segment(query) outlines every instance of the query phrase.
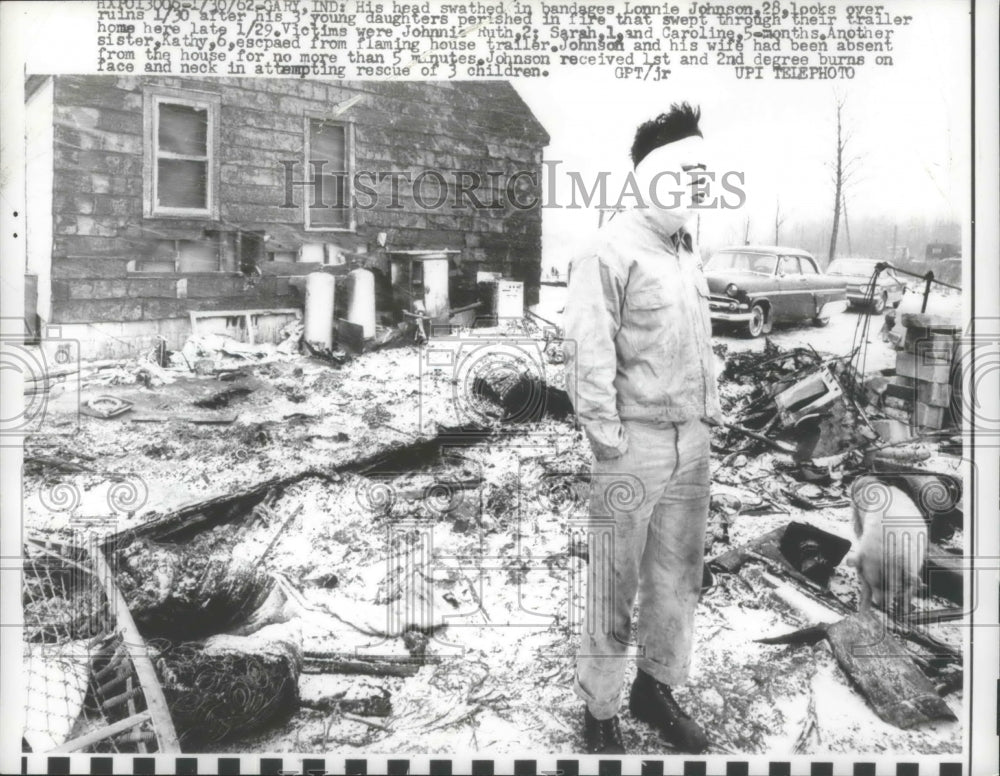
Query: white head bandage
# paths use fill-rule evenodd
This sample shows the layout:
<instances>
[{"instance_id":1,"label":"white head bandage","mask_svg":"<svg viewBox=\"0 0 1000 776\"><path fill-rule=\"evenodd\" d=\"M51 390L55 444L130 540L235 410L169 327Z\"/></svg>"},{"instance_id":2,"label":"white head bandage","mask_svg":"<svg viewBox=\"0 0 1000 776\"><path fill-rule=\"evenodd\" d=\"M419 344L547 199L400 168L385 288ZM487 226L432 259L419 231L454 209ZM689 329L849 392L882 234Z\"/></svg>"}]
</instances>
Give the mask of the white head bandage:
<instances>
[{"instance_id":1,"label":"white head bandage","mask_svg":"<svg viewBox=\"0 0 1000 776\"><path fill-rule=\"evenodd\" d=\"M698 184L699 174L706 171L706 143L700 136L690 136L680 140L658 147L645 156L636 167L634 176L646 206L651 209L653 215L673 232L685 224L690 218L693 204L692 195L698 190L705 191L705 183Z\"/></svg>"}]
</instances>

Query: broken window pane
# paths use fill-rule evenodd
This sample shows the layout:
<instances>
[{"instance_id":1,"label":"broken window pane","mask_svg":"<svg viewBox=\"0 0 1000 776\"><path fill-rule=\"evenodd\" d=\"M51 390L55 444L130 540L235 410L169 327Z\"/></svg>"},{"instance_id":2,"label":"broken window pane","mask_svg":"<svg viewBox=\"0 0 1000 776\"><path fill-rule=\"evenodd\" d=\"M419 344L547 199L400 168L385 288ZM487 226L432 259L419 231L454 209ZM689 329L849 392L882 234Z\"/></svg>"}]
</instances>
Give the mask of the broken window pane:
<instances>
[{"instance_id":1,"label":"broken window pane","mask_svg":"<svg viewBox=\"0 0 1000 776\"><path fill-rule=\"evenodd\" d=\"M179 268L180 272L213 272L219 270L218 246L212 241L178 240L177 245Z\"/></svg>"},{"instance_id":2,"label":"broken window pane","mask_svg":"<svg viewBox=\"0 0 1000 776\"><path fill-rule=\"evenodd\" d=\"M185 105L163 103L159 104L158 141L159 150L189 156L207 156L208 120L208 110Z\"/></svg>"},{"instance_id":3,"label":"broken window pane","mask_svg":"<svg viewBox=\"0 0 1000 776\"><path fill-rule=\"evenodd\" d=\"M347 170L346 156L345 127L341 126L328 124L321 121L310 121L310 153L311 161L325 161L324 172L342 172Z\"/></svg>"},{"instance_id":4,"label":"broken window pane","mask_svg":"<svg viewBox=\"0 0 1000 776\"><path fill-rule=\"evenodd\" d=\"M157 205L165 207L204 209L208 208L207 191L208 162L171 159L159 159L158 167Z\"/></svg>"},{"instance_id":5,"label":"broken window pane","mask_svg":"<svg viewBox=\"0 0 1000 776\"><path fill-rule=\"evenodd\" d=\"M314 227L349 228L350 222L347 180L348 163L347 150L347 129L345 125L332 124L319 120L309 120L309 169L313 174L316 169L311 163L321 164L322 202L323 207L309 207L309 225Z\"/></svg>"},{"instance_id":6,"label":"broken window pane","mask_svg":"<svg viewBox=\"0 0 1000 776\"><path fill-rule=\"evenodd\" d=\"M322 203L326 207L310 207L310 225L338 228L349 228L349 214L346 199L346 175L322 175Z\"/></svg>"}]
</instances>

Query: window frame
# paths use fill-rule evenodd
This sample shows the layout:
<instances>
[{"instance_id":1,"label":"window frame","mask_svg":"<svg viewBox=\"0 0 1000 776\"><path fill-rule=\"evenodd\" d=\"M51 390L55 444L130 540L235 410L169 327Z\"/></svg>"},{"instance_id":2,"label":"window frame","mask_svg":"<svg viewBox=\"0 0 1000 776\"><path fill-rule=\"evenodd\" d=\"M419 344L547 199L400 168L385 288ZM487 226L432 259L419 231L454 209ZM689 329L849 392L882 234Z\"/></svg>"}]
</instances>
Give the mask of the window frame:
<instances>
[{"instance_id":1,"label":"window frame","mask_svg":"<svg viewBox=\"0 0 1000 776\"><path fill-rule=\"evenodd\" d=\"M818 265L813 257L800 256L799 259L801 274L807 277L822 274L819 269ZM807 267L810 271L805 271Z\"/></svg>"},{"instance_id":2,"label":"window frame","mask_svg":"<svg viewBox=\"0 0 1000 776\"><path fill-rule=\"evenodd\" d=\"M343 127L345 131L345 147L346 165L345 198L347 202L347 226L337 226L315 225L310 223L310 203L312 199L312 189L308 186L303 188L304 196L303 200L304 230L310 232L329 232L352 233L357 230L356 209L353 205L355 162L355 123L352 118L342 117L332 117L327 113L311 111L305 111L303 117L304 152L303 161L304 179L312 180L313 169L310 164L311 148L310 140L311 134L311 122L316 121Z\"/></svg>"},{"instance_id":3,"label":"window frame","mask_svg":"<svg viewBox=\"0 0 1000 776\"><path fill-rule=\"evenodd\" d=\"M802 275L799 256L791 254L780 254L776 273L779 277L798 276ZM790 271L783 271L786 261L791 265Z\"/></svg>"},{"instance_id":4,"label":"window frame","mask_svg":"<svg viewBox=\"0 0 1000 776\"><path fill-rule=\"evenodd\" d=\"M220 220L220 166L219 162L221 97L218 93L168 87L146 87L143 92L144 104L143 144L144 148L143 183L144 216L148 218L176 218ZM207 110L208 124L206 136L206 208L186 208L157 205L159 145L159 112L158 106L162 104L174 104Z\"/></svg>"}]
</instances>

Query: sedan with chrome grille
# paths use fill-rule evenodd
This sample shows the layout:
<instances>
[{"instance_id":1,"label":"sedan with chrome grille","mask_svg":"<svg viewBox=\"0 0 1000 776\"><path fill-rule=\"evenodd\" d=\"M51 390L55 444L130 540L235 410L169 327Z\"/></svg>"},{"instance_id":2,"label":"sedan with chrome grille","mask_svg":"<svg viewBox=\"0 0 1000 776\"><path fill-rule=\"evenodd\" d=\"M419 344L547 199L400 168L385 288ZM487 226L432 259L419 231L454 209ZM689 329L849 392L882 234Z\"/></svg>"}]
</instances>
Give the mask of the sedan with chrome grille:
<instances>
[{"instance_id":1,"label":"sedan with chrome grille","mask_svg":"<svg viewBox=\"0 0 1000 776\"><path fill-rule=\"evenodd\" d=\"M774 323L810 321L819 326L826 326L832 314L846 309L846 285L841 279L828 276L820 271L814 258L808 253L798 249L776 246L742 246L722 249L712 256L704 268L709 290L709 307L713 324L736 326L752 338L769 332Z\"/></svg>"},{"instance_id":2,"label":"sedan with chrome grille","mask_svg":"<svg viewBox=\"0 0 1000 776\"><path fill-rule=\"evenodd\" d=\"M907 284L903 282L891 267L885 267L876 274L876 268L879 262L873 259L861 258L837 258L827 266L826 274L833 278L842 279L846 284L848 301L851 307L868 310L875 314L881 314L887 306L894 306L898 304L907 289Z\"/></svg>"}]
</instances>

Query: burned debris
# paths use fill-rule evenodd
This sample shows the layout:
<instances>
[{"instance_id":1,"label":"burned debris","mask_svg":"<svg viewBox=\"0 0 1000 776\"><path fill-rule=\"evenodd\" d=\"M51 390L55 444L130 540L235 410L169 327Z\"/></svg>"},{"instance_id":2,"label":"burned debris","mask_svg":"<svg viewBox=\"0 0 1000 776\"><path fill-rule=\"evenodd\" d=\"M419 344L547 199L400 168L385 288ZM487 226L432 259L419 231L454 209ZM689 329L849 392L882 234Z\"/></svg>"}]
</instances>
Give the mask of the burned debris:
<instances>
[{"instance_id":1,"label":"burned debris","mask_svg":"<svg viewBox=\"0 0 1000 776\"><path fill-rule=\"evenodd\" d=\"M101 550L140 637L181 750L234 748L251 739L279 747L290 736L306 736L310 746L387 746L421 731L454 732L503 721L519 693L538 680L517 655L548 655L551 675L569 670L564 646L575 625L565 615L581 602L571 590L588 561L584 528L589 470L560 387L559 359L546 360L542 371L486 363L469 377L475 406L465 415L439 415L434 435L422 434L353 370L368 358L391 364L405 351L376 351L338 365L300 357L244 364L238 381L185 376L154 391L164 403L191 379L198 383L183 412L238 412L231 426L188 426L189 442L161 426L130 422L129 415L87 419L90 428L151 429L146 446L208 444L220 432L243 451L237 458L224 446L204 448L204 474L224 491L186 506L142 511L102 539ZM784 350L769 342L762 354L728 354L721 384L730 425L715 429L712 500L701 608L713 631L762 651L742 669L769 683L775 699L793 696L792 688L760 668L770 659L790 671L842 676L884 721L902 731L953 718L947 699L961 683L961 653L939 632L961 606L961 578L930 570L950 568L963 531L961 476L946 470L940 455L902 464L882 451L931 443L906 427L905 443L878 433L886 420L877 402L860 403L843 360L806 349ZM930 531L924 593L908 611L858 613L849 560L856 539L849 526L852 482L873 473L920 504ZM118 717L100 716L86 688L82 705L69 700L64 713L113 732L90 749L154 745L140 695L132 697L140 736L117 732ZM706 679L699 689L723 704L693 706L710 721L737 702L739 686ZM868 663L853 657L852 648L877 627L894 634ZM794 715L789 711L727 734L728 748L748 746L754 725L786 727ZM96 459L82 458L83 466L38 466L42 477L91 478ZM100 658L78 673L84 684L119 676L122 665ZM725 623L743 610L764 618L744 636ZM63 605L31 588L30 612L58 612ZM523 626L513 648L494 627L515 615ZM63 626L74 644L100 631L71 618ZM486 666L478 687L459 677L470 659ZM285 468L258 467L257 456L285 456ZM327 461L330 444L346 446L354 454ZM429 711L441 701L457 709L449 718ZM143 465L164 466L174 459L149 454ZM703 659L712 663L718 639L708 638ZM451 400L454 384L442 380L438 389ZM26 737L31 748L61 745ZM74 746L80 727L62 735ZM231 468L250 465L246 480ZM222 703L237 692L240 704ZM72 562L90 568L86 555ZM342 423L349 406L353 425Z\"/></svg>"},{"instance_id":2,"label":"burned debris","mask_svg":"<svg viewBox=\"0 0 1000 776\"><path fill-rule=\"evenodd\" d=\"M309 349L299 320L275 331L276 345L201 333L181 347L83 373L80 382L89 412L72 441L28 450L27 487L38 505L50 503L57 484L74 489L67 515L79 516L112 469L119 487L144 476L155 490L133 495L86 553L59 553L50 562L91 571L99 550L142 646L131 656L101 642L111 625L69 614L88 587L25 587L25 607L39 621L25 645L40 698L54 661L72 687L59 702L68 722L45 738L25 732L31 750L73 746L99 751L237 750L249 740L264 748L392 748L422 737L446 747L529 712L539 740L575 747L560 682L571 680L570 642L582 604L580 582L587 564L588 458L564 388L564 358L550 324L526 318L425 339L426 320L383 329L359 348ZM757 751L763 736L791 730L789 750L807 751L824 724L813 695L824 681L886 723L885 736L915 736L930 748L947 742L962 675L962 654L948 625L962 613L963 480L954 455L950 412L939 429L921 425L916 393L935 383L918 369L911 415L901 416L885 398L905 384L897 372L865 373L858 358L767 342L759 352L717 350L726 423L713 429L712 491L700 616L707 622L700 657L708 666L739 665L703 675L689 690L694 713L721 732L718 751ZM853 486L867 476L903 493L917 506L928 537L921 592L905 607L860 611L855 557L863 545L852 528ZM164 734L137 674L128 685L128 670L142 661L171 723ZM40 662L34 651L51 641L54 616L63 642L97 656L75 661L56 651ZM30 522L33 536L71 537L75 521ZM883 649L860 661L853 648L880 628ZM527 711L522 699L541 693L552 712ZM749 686L766 687L768 708L748 696Z\"/></svg>"}]
</instances>

